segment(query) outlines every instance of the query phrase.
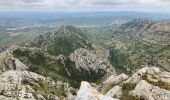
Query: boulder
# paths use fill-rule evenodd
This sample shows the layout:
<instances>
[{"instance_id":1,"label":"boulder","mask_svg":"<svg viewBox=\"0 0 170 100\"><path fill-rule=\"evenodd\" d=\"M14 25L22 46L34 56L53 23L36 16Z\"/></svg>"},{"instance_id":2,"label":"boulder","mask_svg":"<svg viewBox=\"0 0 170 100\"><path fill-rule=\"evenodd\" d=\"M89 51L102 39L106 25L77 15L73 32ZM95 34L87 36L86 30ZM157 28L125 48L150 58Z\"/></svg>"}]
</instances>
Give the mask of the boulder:
<instances>
[{"instance_id":1,"label":"boulder","mask_svg":"<svg viewBox=\"0 0 170 100\"><path fill-rule=\"evenodd\" d=\"M51 94L47 97L51 100L60 100L60 98L58 96Z\"/></svg>"},{"instance_id":2,"label":"boulder","mask_svg":"<svg viewBox=\"0 0 170 100\"><path fill-rule=\"evenodd\" d=\"M103 84L102 89L102 93L104 93L108 91L108 89L111 89L112 87L121 83L124 83L122 82L128 79L128 76L124 74L121 74L117 76L113 75L110 76L110 77L106 79L107 80L102 83Z\"/></svg>"},{"instance_id":3,"label":"boulder","mask_svg":"<svg viewBox=\"0 0 170 100\"><path fill-rule=\"evenodd\" d=\"M13 61L14 61L14 65L16 70L25 70L29 68L19 60L20 59L14 58Z\"/></svg>"},{"instance_id":4,"label":"boulder","mask_svg":"<svg viewBox=\"0 0 170 100\"><path fill-rule=\"evenodd\" d=\"M120 98L122 95L122 87L118 86L115 86L105 94L105 96L109 96L113 98Z\"/></svg>"},{"instance_id":5,"label":"boulder","mask_svg":"<svg viewBox=\"0 0 170 100\"><path fill-rule=\"evenodd\" d=\"M13 97L13 99L18 98L22 100L34 100L33 94L31 94L35 91L28 85L24 85L23 86L22 81L26 80L39 81L45 80L45 77L41 75L39 75L35 73L24 70L20 71L21 70L11 70L7 71L0 75L0 94L1 94L6 97Z\"/></svg>"},{"instance_id":6,"label":"boulder","mask_svg":"<svg viewBox=\"0 0 170 100\"><path fill-rule=\"evenodd\" d=\"M170 84L170 73L166 71L159 69L161 68L153 67L145 67L141 69L131 76L125 83L138 84L138 82L140 82L142 80L147 80L155 83L160 81L166 83L166 84Z\"/></svg>"},{"instance_id":7,"label":"boulder","mask_svg":"<svg viewBox=\"0 0 170 100\"><path fill-rule=\"evenodd\" d=\"M141 80L137 85L134 90L133 90L129 93L130 95L145 99L146 100L169 100L170 96L170 91L168 91L164 89L158 87L150 84L145 81L146 80Z\"/></svg>"},{"instance_id":8,"label":"boulder","mask_svg":"<svg viewBox=\"0 0 170 100\"><path fill-rule=\"evenodd\" d=\"M137 84L142 78L142 75L146 74L148 69L149 69L149 67L145 67L139 70L128 79L125 83Z\"/></svg>"},{"instance_id":9,"label":"boulder","mask_svg":"<svg viewBox=\"0 0 170 100\"><path fill-rule=\"evenodd\" d=\"M37 95L37 99L40 100L46 100L42 95L38 94Z\"/></svg>"},{"instance_id":10,"label":"boulder","mask_svg":"<svg viewBox=\"0 0 170 100\"><path fill-rule=\"evenodd\" d=\"M91 87L91 85L87 82L83 81L82 80L81 85L76 97L75 96L75 100L115 100L115 99L109 96L105 96L97 91L95 88Z\"/></svg>"}]
</instances>

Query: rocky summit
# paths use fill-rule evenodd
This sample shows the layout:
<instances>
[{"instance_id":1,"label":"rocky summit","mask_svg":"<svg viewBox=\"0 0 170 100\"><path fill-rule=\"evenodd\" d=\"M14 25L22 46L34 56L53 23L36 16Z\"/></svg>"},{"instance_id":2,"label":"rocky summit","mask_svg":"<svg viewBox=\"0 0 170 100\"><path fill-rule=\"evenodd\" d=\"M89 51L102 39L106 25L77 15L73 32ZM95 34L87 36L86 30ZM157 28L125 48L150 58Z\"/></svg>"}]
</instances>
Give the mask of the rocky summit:
<instances>
[{"instance_id":1,"label":"rocky summit","mask_svg":"<svg viewBox=\"0 0 170 100\"><path fill-rule=\"evenodd\" d=\"M52 32L42 34L26 42L23 42L18 45L14 45L10 47L3 48L0 52L0 100L170 100L170 71L169 67L170 63L169 56L170 52L169 43L170 24L166 22L147 19L120 19L109 21L111 24L95 26L91 25L90 27L86 26L78 25L78 28L71 26L60 26Z\"/></svg>"},{"instance_id":2,"label":"rocky summit","mask_svg":"<svg viewBox=\"0 0 170 100\"><path fill-rule=\"evenodd\" d=\"M88 82L85 82L83 81L79 90L76 97L75 96L76 100L103 100L103 96L105 98L106 96L107 100L169 100L170 96L169 79L169 75L170 73L163 70L159 68L155 67L144 67L137 72L131 76L129 76L129 77L123 74L121 74L117 76L112 76L107 79L99 86L92 87ZM113 78L112 79L112 80L109 79ZM110 82L107 81L111 80L110 81ZM104 84L108 83L107 84L107 85ZM124 75L124 79L123 77ZM165 78L166 76L166 80ZM104 89L104 93L103 91Z\"/></svg>"}]
</instances>

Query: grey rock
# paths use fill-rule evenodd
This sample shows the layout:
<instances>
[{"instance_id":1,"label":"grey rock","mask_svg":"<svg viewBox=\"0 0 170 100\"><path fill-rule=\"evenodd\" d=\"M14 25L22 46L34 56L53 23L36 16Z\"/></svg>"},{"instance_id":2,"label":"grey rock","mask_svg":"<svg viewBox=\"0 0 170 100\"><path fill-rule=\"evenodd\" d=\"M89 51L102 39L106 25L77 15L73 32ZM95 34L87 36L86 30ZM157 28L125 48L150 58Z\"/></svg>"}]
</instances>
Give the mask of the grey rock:
<instances>
[{"instance_id":1,"label":"grey rock","mask_svg":"<svg viewBox=\"0 0 170 100\"><path fill-rule=\"evenodd\" d=\"M95 88L91 87L91 86L88 82L82 81L81 84L81 86L79 90L75 99L76 100L115 100L109 96L105 96L97 91Z\"/></svg>"},{"instance_id":2,"label":"grey rock","mask_svg":"<svg viewBox=\"0 0 170 100\"><path fill-rule=\"evenodd\" d=\"M34 91L30 86L21 84L23 80L27 80L40 81L45 80L45 77L41 75L39 75L35 73L24 70L20 71L21 70L11 70L7 71L0 75L0 93L4 95L2 96L9 97L18 98L22 100L34 100L34 98L32 94Z\"/></svg>"},{"instance_id":3,"label":"grey rock","mask_svg":"<svg viewBox=\"0 0 170 100\"><path fill-rule=\"evenodd\" d=\"M37 95L37 99L40 100L46 100L42 95L38 94Z\"/></svg>"},{"instance_id":4,"label":"grey rock","mask_svg":"<svg viewBox=\"0 0 170 100\"><path fill-rule=\"evenodd\" d=\"M170 96L170 91L168 91L164 89L162 89L156 86L154 86L148 83L144 80L141 80L137 85L134 90L133 90L128 94L135 96L136 96L140 98L142 97L143 98L146 100L169 100Z\"/></svg>"},{"instance_id":5,"label":"grey rock","mask_svg":"<svg viewBox=\"0 0 170 100\"><path fill-rule=\"evenodd\" d=\"M105 54L101 54L104 52L96 52L91 50L83 49L85 48L81 48L76 50L72 53L71 53L69 57L71 61L75 62L75 65L76 69L80 70L80 71L82 70L89 71L90 74L90 71L96 71L94 72L99 73L100 70L101 72L101 70L107 73L111 72L115 73L114 67L111 65L108 59L109 55L108 56L106 51Z\"/></svg>"},{"instance_id":6,"label":"grey rock","mask_svg":"<svg viewBox=\"0 0 170 100\"><path fill-rule=\"evenodd\" d=\"M14 65L16 70L25 70L29 68L19 60L20 59L14 58L13 61L14 61Z\"/></svg>"},{"instance_id":7,"label":"grey rock","mask_svg":"<svg viewBox=\"0 0 170 100\"><path fill-rule=\"evenodd\" d=\"M110 77L106 79L107 80L102 83L103 84L102 89L102 93L108 92L107 91L107 90L112 88L114 86L122 83L129 78L128 77L128 76L124 74L121 74L117 76L113 75L110 76Z\"/></svg>"},{"instance_id":8,"label":"grey rock","mask_svg":"<svg viewBox=\"0 0 170 100\"><path fill-rule=\"evenodd\" d=\"M170 84L170 73L159 68L155 67L145 67L141 69L131 76L125 83L138 84L138 82L139 82L144 79L141 77L145 75L146 76L147 80L154 82L159 82L160 81L165 83Z\"/></svg>"},{"instance_id":9,"label":"grey rock","mask_svg":"<svg viewBox=\"0 0 170 100\"><path fill-rule=\"evenodd\" d=\"M113 98L120 98L122 95L122 87L118 86L115 86L104 95L109 96Z\"/></svg>"},{"instance_id":10,"label":"grey rock","mask_svg":"<svg viewBox=\"0 0 170 100\"><path fill-rule=\"evenodd\" d=\"M60 100L60 98L58 96L51 94L47 97L51 100Z\"/></svg>"}]
</instances>

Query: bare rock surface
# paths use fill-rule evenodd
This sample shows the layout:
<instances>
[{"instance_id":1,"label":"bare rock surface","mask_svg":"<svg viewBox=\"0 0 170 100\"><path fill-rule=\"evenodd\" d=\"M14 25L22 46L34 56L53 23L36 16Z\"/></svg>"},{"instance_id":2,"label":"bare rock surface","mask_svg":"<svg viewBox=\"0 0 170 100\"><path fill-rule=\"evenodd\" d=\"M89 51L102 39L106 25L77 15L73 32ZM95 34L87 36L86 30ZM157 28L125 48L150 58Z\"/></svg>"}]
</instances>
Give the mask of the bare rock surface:
<instances>
[{"instance_id":1,"label":"bare rock surface","mask_svg":"<svg viewBox=\"0 0 170 100\"><path fill-rule=\"evenodd\" d=\"M70 55L70 60L76 63L75 64L76 69L81 70L79 71L83 70L91 72L89 71L96 71L94 72L98 73L102 71L106 72L104 73L115 72L114 68L110 63L108 59L108 57L107 53L102 55L103 54L99 54L99 52L94 52L96 51L89 50L82 48L76 50L71 54Z\"/></svg>"},{"instance_id":2,"label":"bare rock surface","mask_svg":"<svg viewBox=\"0 0 170 100\"><path fill-rule=\"evenodd\" d=\"M82 81L81 84L81 86L79 90L75 99L76 100L118 100L116 99L115 99L109 96L105 96L97 91L95 88L91 87L91 86L88 82Z\"/></svg>"},{"instance_id":3,"label":"bare rock surface","mask_svg":"<svg viewBox=\"0 0 170 100\"><path fill-rule=\"evenodd\" d=\"M160 82L158 81L164 82L168 84L170 84L170 73L159 68L155 67L145 67L139 70L129 78L126 82L127 83L136 84L142 80L144 75L145 76L146 76L144 80L146 80L146 79L153 82Z\"/></svg>"},{"instance_id":4,"label":"bare rock surface","mask_svg":"<svg viewBox=\"0 0 170 100\"><path fill-rule=\"evenodd\" d=\"M170 91L168 91L164 89L162 89L156 86L154 86L148 83L144 80L141 80L137 85L134 90L130 92L130 95L136 96L140 98L144 98L144 100L169 100L170 96Z\"/></svg>"},{"instance_id":5,"label":"bare rock surface","mask_svg":"<svg viewBox=\"0 0 170 100\"><path fill-rule=\"evenodd\" d=\"M20 61L19 59L15 58L12 60L14 61L14 65L16 70L24 70L28 69L28 66L27 66Z\"/></svg>"},{"instance_id":6,"label":"bare rock surface","mask_svg":"<svg viewBox=\"0 0 170 100\"><path fill-rule=\"evenodd\" d=\"M22 82L22 81L26 80L39 81L45 80L45 77L41 75L39 75L35 73L24 70L22 71L12 70L8 70L10 71L7 71L0 75L0 93L4 95L2 96L9 97L18 98L22 100L34 100L33 94L32 94L34 91L31 87L27 85L23 85Z\"/></svg>"},{"instance_id":7,"label":"bare rock surface","mask_svg":"<svg viewBox=\"0 0 170 100\"><path fill-rule=\"evenodd\" d=\"M113 98L120 98L122 95L122 87L118 86L114 86L113 88L108 91L108 92L104 95L109 96Z\"/></svg>"},{"instance_id":8,"label":"bare rock surface","mask_svg":"<svg viewBox=\"0 0 170 100\"><path fill-rule=\"evenodd\" d=\"M128 79L128 76L125 74L121 74L117 76L113 75L112 75L107 79L105 79L107 80L103 82L102 91L102 93L107 92L108 88L112 89L110 88L112 87L119 84L123 83L124 81Z\"/></svg>"}]
</instances>

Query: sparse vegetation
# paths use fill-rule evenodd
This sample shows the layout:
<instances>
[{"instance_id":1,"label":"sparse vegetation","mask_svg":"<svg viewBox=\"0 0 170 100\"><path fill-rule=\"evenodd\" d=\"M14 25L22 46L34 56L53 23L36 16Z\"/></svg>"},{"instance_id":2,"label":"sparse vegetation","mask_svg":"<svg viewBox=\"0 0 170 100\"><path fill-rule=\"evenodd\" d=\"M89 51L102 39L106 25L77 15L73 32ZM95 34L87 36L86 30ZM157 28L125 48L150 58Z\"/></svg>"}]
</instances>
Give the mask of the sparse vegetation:
<instances>
[{"instance_id":1,"label":"sparse vegetation","mask_svg":"<svg viewBox=\"0 0 170 100\"><path fill-rule=\"evenodd\" d=\"M122 93L123 93L120 99L121 100L145 100L142 98L140 98L129 95L129 92L132 90L134 90L136 85L128 83L125 84L123 84L122 91Z\"/></svg>"}]
</instances>

